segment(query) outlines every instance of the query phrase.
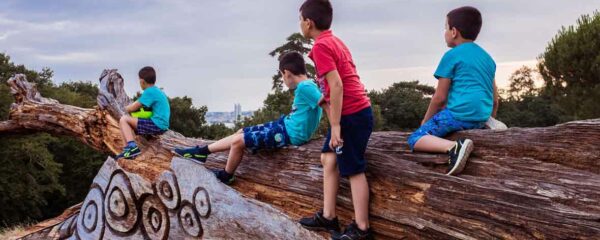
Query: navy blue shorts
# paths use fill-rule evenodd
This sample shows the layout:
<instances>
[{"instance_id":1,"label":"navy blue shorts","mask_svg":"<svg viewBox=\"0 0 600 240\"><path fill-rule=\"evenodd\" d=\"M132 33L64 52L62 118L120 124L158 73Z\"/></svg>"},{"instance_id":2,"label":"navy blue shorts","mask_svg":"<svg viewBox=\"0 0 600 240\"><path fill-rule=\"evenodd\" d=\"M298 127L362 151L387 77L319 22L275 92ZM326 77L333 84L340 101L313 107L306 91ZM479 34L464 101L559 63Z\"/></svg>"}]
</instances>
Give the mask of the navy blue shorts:
<instances>
[{"instance_id":1,"label":"navy blue shorts","mask_svg":"<svg viewBox=\"0 0 600 240\"><path fill-rule=\"evenodd\" d=\"M261 149L276 149L281 148L290 144L289 136L287 134L283 120L283 117L278 120L254 126L243 128L244 137L244 141L246 148L250 149L254 153Z\"/></svg>"},{"instance_id":2,"label":"navy blue shorts","mask_svg":"<svg viewBox=\"0 0 600 240\"><path fill-rule=\"evenodd\" d=\"M163 130L156 126L152 120L148 119L138 119L136 133L139 135L159 135L165 132L167 130Z\"/></svg>"},{"instance_id":3,"label":"navy blue shorts","mask_svg":"<svg viewBox=\"0 0 600 240\"><path fill-rule=\"evenodd\" d=\"M340 122L341 128L341 135L343 142L342 153L337 155L337 163L341 177L346 177L365 172L367 167L367 163L364 155L366 150L369 139L373 129L373 115L371 107L367 107L359 112L344 116L341 116ZM328 146L331 138L331 129L329 129L322 151L324 153L334 151Z\"/></svg>"}]
</instances>

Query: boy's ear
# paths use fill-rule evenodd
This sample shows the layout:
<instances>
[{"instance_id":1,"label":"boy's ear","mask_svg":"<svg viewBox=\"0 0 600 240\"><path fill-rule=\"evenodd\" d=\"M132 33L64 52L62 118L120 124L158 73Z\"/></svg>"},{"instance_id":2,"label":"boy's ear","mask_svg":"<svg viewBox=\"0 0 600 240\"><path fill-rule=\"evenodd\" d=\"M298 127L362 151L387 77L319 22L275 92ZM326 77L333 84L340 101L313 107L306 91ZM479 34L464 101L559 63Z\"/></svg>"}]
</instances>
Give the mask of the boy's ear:
<instances>
[{"instance_id":1,"label":"boy's ear","mask_svg":"<svg viewBox=\"0 0 600 240\"><path fill-rule=\"evenodd\" d=\"M460 33L456 27L452 27L451 31L452 33L452 37L454 38L458 38L460 35Z\"/></svg>"}]
</instances>

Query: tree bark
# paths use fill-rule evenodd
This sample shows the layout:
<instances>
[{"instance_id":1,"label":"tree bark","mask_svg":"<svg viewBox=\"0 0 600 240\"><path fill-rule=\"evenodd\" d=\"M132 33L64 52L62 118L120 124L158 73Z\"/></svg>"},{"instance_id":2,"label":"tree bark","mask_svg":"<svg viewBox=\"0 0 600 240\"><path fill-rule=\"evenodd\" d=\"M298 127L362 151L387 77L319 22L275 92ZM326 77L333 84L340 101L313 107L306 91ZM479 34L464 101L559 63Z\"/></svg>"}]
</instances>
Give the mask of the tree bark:
<instances>
[{"instance_id":1,"label":"tree bark","mask_svg":"<svg viewBox=\"0 0 600 240\"><path fill-rule=\"evenodd\" d=\"M598 239L600 233L600 119L573 122L545 128L511 128L507 130L472 130L454 134L449 138L467 137L475 142L476 147L463 174L457 177L444 175L447 160L444 155L409 152L406 142L409 133L395 132L377 132L372 135L367 151L368 175L371 190L370 219L377 238L386 239ZM88 195L78 211L75 207L59 217L33 227L19 237L32 238L43 236L50 238L94 238L143 237L158 239L183 237L281 239L316 238L321 237L303 229L295 222L299 217L311 215L322 206L322 169L319 162L321 138L302 146L245 156L232 189L219 183L204 166L185 159L173 158L171 148L210 143L206 140L187 138L171 130L156 139L138 138L143 153L133 161L108 159L93 182ZM60 135L70 135L95 148L110 153L117 153L123 146L117 120L124 114L123 107L131 101L123 90L123 80L115 70L104 70L100 80L100 90L97 109L85 109L60 104L53 100L41 97L32 85L19 75L8 81L17 102L12 106L9 122L0 123L0 132L42 131ZM338 214L344 223L348 223L353 215L349 185L344 179L339 187ZM210 168L223 168L227 154L212 154L205 165Z\"/></svg>"}]
</instances>

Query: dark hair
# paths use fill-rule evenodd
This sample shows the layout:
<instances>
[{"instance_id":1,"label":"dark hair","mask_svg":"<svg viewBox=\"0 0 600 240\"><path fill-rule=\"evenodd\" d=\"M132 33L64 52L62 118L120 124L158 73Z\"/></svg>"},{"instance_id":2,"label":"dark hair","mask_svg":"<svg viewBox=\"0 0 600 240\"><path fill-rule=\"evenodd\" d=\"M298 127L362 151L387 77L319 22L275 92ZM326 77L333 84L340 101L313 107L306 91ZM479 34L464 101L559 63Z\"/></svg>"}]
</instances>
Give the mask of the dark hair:
<instances>
[{"instance_id":1,"label":"dark hair","mask_svg":"<svg viewBox=\"0 0 600 240\"><path fill-rule=\"evenodd\" d=\"M304 59L302 55L300 53L296 52L289 52L284 54L279 57L279 69L282 73L285 70L291 71L290 72L295 75L307 74L307 72Z\"/></svg>"},{"instance_id":2,"label":"dark hair","mask_svg":"<svg viewBox=\"0 0 600 240\"><path fill-rule=\"evenodd\" d=\"M144 80L147 83L151 84L155 84L156 80L156 74L155 69L149 66L147 66L140 69L138 74L139 78Z\"/></svg>"},{"instance_id":3,"label":"dark hair","mask_svg":"<svg viewBox=\"0 0 600 240\"><path fill-rule=\"evenodd\" d=\"M449 29L456 28L460 32L462 37L466 39L472 40L476 40L481 28L482 24L482 19L481 14L478 9L468 6L464 6L451 11L447 14L448 22Z\"/></svg>"},{"instance_id":4,"label":"dark hair","mask_svg":"<svg viewBox=\"0 0 600 240\"><path fill-rule=\"evenodd\" d=\"M301 5L300 10L301 16L305 19L311 19L315 23L315 27L319 30L328 30L331 26L333 15L333 11L331 3L327 0L307 0Z\"/></svg>"}]
</instances>

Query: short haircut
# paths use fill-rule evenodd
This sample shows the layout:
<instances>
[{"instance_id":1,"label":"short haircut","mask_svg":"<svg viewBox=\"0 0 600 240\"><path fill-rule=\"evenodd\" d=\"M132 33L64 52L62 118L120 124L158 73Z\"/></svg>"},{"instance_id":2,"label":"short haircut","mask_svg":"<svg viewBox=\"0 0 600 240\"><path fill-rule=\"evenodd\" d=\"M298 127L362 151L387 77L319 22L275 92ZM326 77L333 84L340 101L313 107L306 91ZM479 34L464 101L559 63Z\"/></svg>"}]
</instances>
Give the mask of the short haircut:
<instances>
[{"instance_id":1,"label":"short haircut","mask_svg":"<svg viewBox=\"0 0 600 240\"><path fill-rule=\"evenodd\" d=\"M481 29L482 23L482 19L481 14L479 10L473 7L468 6L464 6L450 11L447 15L449 29L456 28L460 32L462 37L474 41L477 37Z\"/></svg>"},{"instance_id":2,"label":"short haircut","mask_svg":"<svg viewBox=\"0 0 600 240\"><path fill-rule=\"evenodd\" d=\"M307 72L305 62L303 57L300 53L296 52L289 52L284 54L279 57L279 69L282 73L285 70L291 71L290 72L295 75L307 74Z\"/></svg>"},{"instance_id":3,"label":"short haircut","mask_svg":"<svg viewBox=\"0 0 600 240\"><path fill-rule=\"evenodd\" d=\"M156 80L156 74L155 69L149 66L147 66L140 69L138 74L139 78L144 80L147 83L151 84L155 84Z\"/></svg>"},{"instance_id":4,"label":"short haircut","mask_svg":"<svg viewBox=\"0 0 600 240\"><path fill-rule=\"evenodd\" d=\"M331 3L327 0L307 0L301 5L300 10L301 16L305 19L311 19L315 23L315 27L319 30L326 30L330 29L332 21L333 15L333 11Z\"/></svg>"}]
</instances>

